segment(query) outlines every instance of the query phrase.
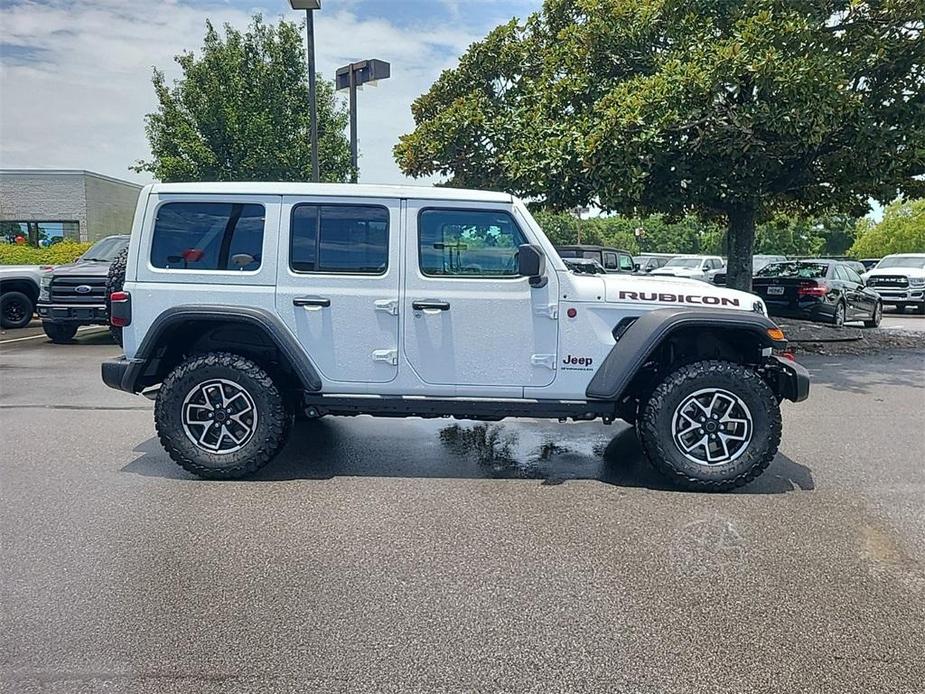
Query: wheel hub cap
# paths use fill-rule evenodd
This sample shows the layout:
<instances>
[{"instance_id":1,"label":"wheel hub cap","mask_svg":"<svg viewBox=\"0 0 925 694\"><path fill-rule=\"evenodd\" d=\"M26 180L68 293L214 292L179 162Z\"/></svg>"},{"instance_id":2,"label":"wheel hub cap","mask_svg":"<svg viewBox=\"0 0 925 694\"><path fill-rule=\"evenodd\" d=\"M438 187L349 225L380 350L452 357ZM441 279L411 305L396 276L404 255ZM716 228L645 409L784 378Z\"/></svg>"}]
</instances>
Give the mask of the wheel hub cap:
<instances>
[{"instance_id":1,"label":"wheel hub cap","mask_svg":"<svg viewBox=\"0 0 925 694\"><path fill-rule=\"evenodd\" d=\"M182 404L182 421L184 432L191 442L199 448L213 454L228 454L241 449L252 437L257 425L257 410L252 397L245 389L235 382L224 379L212 379L196 385L190 391Z\"/></svg>"},{"instance_id":2,"label":"wheel hub cap","mask_svg":"<svg viewBox=\"0 0 925 694\"><path fill-rule=\"evenodd\" d=\"M672 434L674 443L682 454L694 463L711 466L732 462L745 452L753 436L753 425L751 413L743 400L733 393L723 389L709 388L696 391L683 400L675 410L672 420Z\"/></svg>"}]
</instances>

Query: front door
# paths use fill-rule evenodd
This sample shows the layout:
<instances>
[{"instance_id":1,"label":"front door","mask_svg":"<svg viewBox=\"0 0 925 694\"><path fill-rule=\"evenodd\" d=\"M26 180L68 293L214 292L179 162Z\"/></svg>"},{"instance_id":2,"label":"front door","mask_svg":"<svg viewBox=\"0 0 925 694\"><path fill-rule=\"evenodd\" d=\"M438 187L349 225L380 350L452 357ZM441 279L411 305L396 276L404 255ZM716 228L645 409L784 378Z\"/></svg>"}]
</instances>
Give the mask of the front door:
<instances>
[{"instance_id":1,"label":"front door","mask_svg":"<svg viewBox=\"0 0 925 694\"><path fill-rule=\"evenodd\" d=\"M505 206L474 203L432 203L409 200L407 210L405 294L403 300L404 351L410 366L423 382L436 385L540 387L550 384L555 377L557 342L557 279L554 271L547 270L547 281L543 287L532 287L529 278L518 276L517 246L534 241Z\"/></svg>"},{"instance_id":2,"label":"front door","mask_svg":"<svg viewBox=\"0 0 925 694\"><path fill-rule=\"evenodd\" d=\"M399 343L400 205L398 200L307 197L283 197L276 302L278 312L291 328L324 379L349 384L390 382L397 376Z\"/></svg>"}]
</instances>

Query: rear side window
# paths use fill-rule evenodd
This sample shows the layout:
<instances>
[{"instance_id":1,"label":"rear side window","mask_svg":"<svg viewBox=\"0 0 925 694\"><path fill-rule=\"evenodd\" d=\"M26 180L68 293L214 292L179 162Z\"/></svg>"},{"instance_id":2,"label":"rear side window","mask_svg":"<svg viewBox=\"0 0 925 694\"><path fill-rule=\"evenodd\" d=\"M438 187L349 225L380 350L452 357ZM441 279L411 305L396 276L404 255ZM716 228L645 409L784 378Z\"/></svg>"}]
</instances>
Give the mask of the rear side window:
<instances>
[{"instance_id":1,"label":"rear side window","mask_svg":"<svg viewBox=\"0 0 925 694\"><path fill-rule=\"evenodd\" d=\"M605 269L618 269L617 258L617 254L610 252L603 253L604 265Z\"/></svg>"},{"instance_id":2,"label":"rear side window","mask_svg":"<svg viewBox=\"0 0 925 694\"><path fill-rule=\"evenodd\" d=\"M422 273L431 276L500 277L518 275L517 247L527 242L511 215L503 211L427 209L419 213L419 260Z\"/></svg>"},{"instance_id":3,"label":"rear side window","mask_svg":"<svg viewBox=\"0 0 925 694\"><path fill-rule=\"evenodd\" d=\"M218 270L255 270L260 267L265 223L265 211L263 205L246 203L206 202L178 202L165 204L158 208L154 226L150 260L153 267L168 269Z\"/></svg>"},{"instance_id":4,"label":"rear side window","mask_svg":"<svg viewBox=\"0 0 925 694\"><path fill-rule=\"evenodd\" d=\"M293 208L291 220L290 267L297 272L315 272L365 274L381 274L387 271L388 263L389 211L382 206L298 204Z\"/></svg>"}]
</instances>

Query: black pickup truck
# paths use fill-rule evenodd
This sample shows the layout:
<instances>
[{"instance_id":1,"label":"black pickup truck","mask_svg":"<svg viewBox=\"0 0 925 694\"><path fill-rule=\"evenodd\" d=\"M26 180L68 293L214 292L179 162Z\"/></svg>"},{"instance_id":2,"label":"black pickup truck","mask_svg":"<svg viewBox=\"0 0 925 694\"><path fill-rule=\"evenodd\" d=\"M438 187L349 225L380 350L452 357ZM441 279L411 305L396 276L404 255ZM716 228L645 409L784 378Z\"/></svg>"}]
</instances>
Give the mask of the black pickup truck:
<instances>
[{"instance_id":1,"label":"black pickup truck","mask_svg":"<svg viewBox=\"0 0 925 694\"><path fill-rule=\"evenodd\" d=\"M68 343L74 336L81 325L108 325L107 279L110 265L115 258L129 243L129 235L114 235L100 240L73 263L57 267L43 278L41 290L36 308L46 335L55 343Z\"/></svg>"}]
</instances>

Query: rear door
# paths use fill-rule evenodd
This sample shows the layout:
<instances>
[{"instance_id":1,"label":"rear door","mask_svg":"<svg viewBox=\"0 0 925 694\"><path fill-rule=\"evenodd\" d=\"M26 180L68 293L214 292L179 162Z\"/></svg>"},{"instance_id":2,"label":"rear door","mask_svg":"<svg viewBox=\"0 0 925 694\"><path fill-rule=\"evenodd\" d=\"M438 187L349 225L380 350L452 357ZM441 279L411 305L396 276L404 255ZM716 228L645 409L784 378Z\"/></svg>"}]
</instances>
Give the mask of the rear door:
<instances>
[{"instance_id":1,"label":"rear door","mask_svg":"<svg viewBox=\"0 0 925 694\"><path fill-rule=\"evenodd\" d=\"M384 383L394 380L398 371L400 241L401 237L400 202L392 199L285 196L282 201L276 305L279 314L293 331L323 378L329 381L350 384Z\"/></svg>"}]
</instances>

